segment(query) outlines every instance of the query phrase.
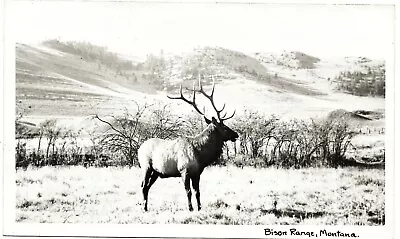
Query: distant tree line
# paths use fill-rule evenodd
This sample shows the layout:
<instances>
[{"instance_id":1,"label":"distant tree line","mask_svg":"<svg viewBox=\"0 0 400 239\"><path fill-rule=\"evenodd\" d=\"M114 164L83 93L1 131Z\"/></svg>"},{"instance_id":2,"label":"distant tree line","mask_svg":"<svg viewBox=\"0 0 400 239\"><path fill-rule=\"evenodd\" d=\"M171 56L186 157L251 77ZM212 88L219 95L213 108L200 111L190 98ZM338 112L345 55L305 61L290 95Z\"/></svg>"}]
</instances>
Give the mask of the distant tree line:
<instances>
[{"instance_id":1,"label":"distant tree line","mask_svg":"<svg viewBox=\"0 0 400 239\"><path fill-rule=\"evenodd\" d=\"M351 94L361 96L376 96L385 97L385 71L384 67L380 67L375 69L369 67L366 72L357 71L351 72L350 71L340 72L339 76L335 77L334 81L337 83L337 87L338 89Z\"/></svg>"},{"instance_id":2,"label":"distant tree line","mask_svg":"<svg viewBox=\"0 0 400 239\"><path fill-rule=\"evenodd\" d=\"M180 60L182 65L179 67L180 73L179 77L185 79L192 79L194 78L212 75L220 75L220 77L229 77L229 72L235 72L243 75L247 75L251 77L255 77L260 79L269 78L270 76L266 68L256 59L242 53L222 48L214 47L205 47L194 51L194 53L183 56Z\"/></svg>"},{"instance_id":3,"label":"distant tree line","mask_svg":"<svg viewBox=\"0 0 400 239\"><path fill-rule=\"evenodd\" d=\"M86 42L81 42L69 41L65 42L54 39L43 42L43 44L60 51L78 56L83 60L97 64L99 70L103 70L108 69L115 73L115 76L121 76L133 81L133 83L142 82L162 87L165 82L164 82L166 71L171 64L171 63L166 60L162 51L158 54L160 55L148 54L143 62L137 63L122 58L116 53L109 51L107 47L99 46Z\"/></svg>"},{"instance_id":4,"label":"distant tree line","mask_svg":"<svg viewBox=\"0 0 400 239\"><path fill-rule=\"evenodd\" d=\"M134 66L134 69L141 72L141 79L142 79L150 84L158 85L158 86L162 87L166 82L164 81L165 79L166 70L168 69L168 63L164 56L163 51L161 51L159 55L149 54L146 57L145 61L138 64Z\"/></svg>"},{"instance_id":5,"label":"distant tree line","mask_svg":"<svg viewBox=\"0 0 400 239\"><path fill-rule=\"evenodd\" d=\"M96 62L105 66L111 69L116 69L120 71L127 71L133 69L133 64L131 61L122 59L115 53L108 51L107 47L97 46L87 42L77 42L73 41L63 42L56 39L51 40L46 40L43 44L63 52L73 54L79 56L84 60L89 61Z\"/></svg>"}]
</instances>

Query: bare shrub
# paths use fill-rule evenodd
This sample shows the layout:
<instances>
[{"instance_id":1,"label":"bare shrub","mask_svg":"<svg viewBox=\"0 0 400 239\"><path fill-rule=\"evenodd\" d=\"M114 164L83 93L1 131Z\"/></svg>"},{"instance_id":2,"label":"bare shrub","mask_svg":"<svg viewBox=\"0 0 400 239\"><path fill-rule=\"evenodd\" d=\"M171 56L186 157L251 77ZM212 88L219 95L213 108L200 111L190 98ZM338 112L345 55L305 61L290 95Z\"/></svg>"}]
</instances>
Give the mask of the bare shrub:
<instances>
[{"instance_id":1,"label":"bare shrub","mask_svg":"<svg viewBox=\"0 0 400 239\"><path fill-rule=\"evenodd\" d=\"M289 167L294 166L298 164L298 160L296 156L297 152L297 145L298 147L297 137L299 130L295 121L291 121L289 122L280 122L275 132L274 137L275 141L271 153L271 157L270 162L275 165L281 167Z\"/></svg>"},{"instance_id":2,"label":"bare shrub","mask_svg":"<svg viewBox=\"0 0 400 239\"><path fill-rule=\"evenodd\" d=\"M246 110L244 116L237 119L235 126L240 134L239 152L241 161L235 160L231 163L241 166L245 165L254 166L269 166L273 165L277 167L290 168L314 167L323 166L337 166L342 164L347 150L355 133L354 133L346 119L342 117L331 119L318 120L314 119L306 120L300 120L294 119L287 121L280 121L274 116L266 116L256 112ZM264 161L264 163L259 162L261 157Z\"/></svg>"},{"instance_id":3,"label":"bare shrub","mask_svg":"<svg viewBox=\"0 0 400 239\"><path fill-rule=\"evenodd\" d=\"M136 103L137 107L135 111L131 112L126 109L122 115L118 116L111 116L111 120L107 120L96 115L95 118L108 126L102 137L100 143L105 149L110 151L115 156L119 155L122 162L119 162L118 165L138 165L137 156L137 151L142 142L150 138L156 137L164 139L174 138L179 134L183 120L180 117L173 115L171 111L167 105L162 106L158 105L145 105L141 106Z\"/></svg>"},{"instance_id":4,"label":"bare shrub","mask_svg":"<svg viewBox=\"0 0 400 239\"><path fill-rule=\"evenodd\" d=\"M162 105L159 104L151 106L150 111L151 111L147 121L143 125L145 126L145 130L141 132L143 134L141 142L150 138L171 139L176 137L182 134L182 129L184 124L184 120L181 116L174 115L168 105Z\"/></svg>"},{"instance_id":5,"label":"bare shrub","mask_svg":"<svg viewBox=\"0 0 400 239\"><path fill-rule=\"evenodd\" d=\"M38 167L49 165L77 165L103 167L113 166L138 165L137 156L137 151L142 142L150 138L172 139L181 136L191 136L200 133L205 127L205 122L200 117L191 115L182 117L174 114L168 105L138 105L134 110L126 110L122 114L103 117L97 115L93 117L106 126L104 131L99 133L98 128L92 132L88 132L91 144L87 149L80 144L78 139L82 137L82 131L72 131L59 127L56 120L47 120L35 127L35 136L38 140L37 148L28 150L26 143L34 137L26 127L20 127L22 120L22 113L16 119L16 167L26 168L30 165ZM243 115L236 118L232 126L237 129L240 136L238 142L225 144L222 155L214 164L224 165L228 163L241 167L245 166L264 167L273 166L287 168L318 167L324 166L335 167L342 165L349 165L345 157L355 133L346 117L338 117L322 119L299 120L295 119L287 121L279 120L273 115L266 115L250 110L245 110Z\"/></svg>"},{"instance_id":6,"label":"bare shrub","mask_svg":"<svg viewBox=\"0 0 400 239\"><path fill-rule=\"evenodd\" d=\"M240 135L240 144L239 151L241 154L248 155L254 158L260 157L265 155L262 150L264 147L269 145L269 141L274 137L274 132L277 126L278 118L273 115L269 116L263 115L258 112L250 110L245 110L242 116L237 118L234 125Z\"/></svg>"},{"instance_id":7,"label":"bare shrub","mask_svg":"<svg viewBox=\"0 0 400 239\"><path fill-rule=\"evenodd\" d=\"M273 163L280 167L294 167L296 168L314 166L336 166L340 165L349 146L354 133L347 122L344 118L338 118L333 120L329 119L316 121L312 119L310 121L294 120L287 122L282 122L279 126L275 134L275 143L271 154Z\"/></svg>"},{"instance_id":8,"label":"bare shrub","mask_svg":"<svg viewBox=\"0 0 400 239\"><path fill-rule=\"evenodd\" d=\"M148 106L140 107L137 103L137 108L135 112L131 114L126 108L124 114L120 116L111 116L111 120L108 120L101 118L97 115L94 117L101 122L107 125L107 128L100 143L104 148L114 154L118 154L122 155L125 159L125 164L129 165L131 164L138 161L133 159L137 158L137 150L139 146L140 137L143 126L141 122L144 112Z\"/></svg>"},{"instance_id":9,"label":"bare shrub","mask_svg":"<svg viewBox=\"0 0 400 239\"><path fill-rule=\"evenodd\" d=\"M333 166L337 166L342 164L346 152L348 148L351 143L351 139L354 137L355 133L352 129L347 121L343 118L337 118L332 120L328 119L325 123L330 130L328 135L328 139L325 146L325 150L327 150L325 159L327 160L328 165Z\"/></svg>"},{"instance_id":10,"label":"bare shrub","mask_svg":"<svg viewBox=\"0 0 400 239\"><path fill-rule=\"evenodd\" d=\"M54 156L55 150L55 144L57 140L60 136L62 132L61 133L61 128L57 126L57 121L54 119L50 120L48 120L44 121L41 125L42 130L43 128L43 133L47 140L46 156L47 160L49 158L50 148L52 148L52 153Z\"/></svg>"}]
</instances>

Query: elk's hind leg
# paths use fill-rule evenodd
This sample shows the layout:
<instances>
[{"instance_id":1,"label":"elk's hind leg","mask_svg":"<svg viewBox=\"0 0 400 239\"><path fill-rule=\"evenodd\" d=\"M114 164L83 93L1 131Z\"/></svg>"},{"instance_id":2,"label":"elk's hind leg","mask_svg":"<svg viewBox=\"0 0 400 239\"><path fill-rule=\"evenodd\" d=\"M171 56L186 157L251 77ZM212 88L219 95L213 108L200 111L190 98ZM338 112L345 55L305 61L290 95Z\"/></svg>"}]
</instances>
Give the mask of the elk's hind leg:
<instances>
[{"instance_id":1,"label":"elk's hind leg","mask_svg":"<svg viewBox=\"0 0 400 239\"><path fill-rule=\"evenodd\" d=\"M155 182L158 178L159 177L159 173L155 171L153 171L150 177L149 185L148 186L150 190L150 188Z\"/></svg>"},{"instance_id":2,"label":"elk's hind leg","mask_svg":"<svg viewBox=\"0 0 400 239\"><path fill-rule=\"evenodd\" d=\"M151 168L147 168L144 174L144 178L141 185L142 189L143 196L144 202L144 210L147 211L148 193L149 189L148 184L149 186L150 178L152 173L152 169Z\"/></svg>"},{"instance_id":3,"label":"elk's hind leg","mask_svg":"<svg viewBox=\"0 0 400 239\"><path fill-rule=\"evenodd\" d=\"M148 169L145 174L145 178L142 183L142 189L144 200L144 210L147 211L148 209L147 205L148 203L148 195L150 188L155 182L159 176L159 172L158 174L156 171L149 169Z\"/></svg>"}]
</instances>

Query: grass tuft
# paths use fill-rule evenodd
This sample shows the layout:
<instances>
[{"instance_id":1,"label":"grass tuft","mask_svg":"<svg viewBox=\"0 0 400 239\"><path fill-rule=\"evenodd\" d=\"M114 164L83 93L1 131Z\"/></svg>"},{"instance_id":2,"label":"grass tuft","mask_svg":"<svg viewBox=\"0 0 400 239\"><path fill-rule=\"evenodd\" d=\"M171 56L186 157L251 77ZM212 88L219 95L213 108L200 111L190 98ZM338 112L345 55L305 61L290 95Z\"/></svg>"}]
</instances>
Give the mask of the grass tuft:
<instances>
[{"instance_id":1,"label":"grass tuft","mask_svg":"<svg viewBox=\"0 0 400 239\"><path fill-rule=\"evenodd\" d=\"M28 217L24 215L18 215L16 219L16 222L22 222L28 219Z\"/></svg>"},{"instance_id":2,"label":"grass tuft","mask_svg":"<svg viewBox=\"0 0 400 239\"><path fill-rule=\"evenodd\" d=\"M33 202L31 201L29 201L25 199L23 201L17 204L17 208L27 208L31 206L32 204L33 206Z\"/></svg>"},{"instance_id":3,"label":"grass tuft","mask_svg":"<svg viewBox=\"0 0 400 239\"><path fill-rule=\"evenodd\" d=\"M356 185L369 185L384 186L385 184L383 180L381 179L375 179L370 177L366 175L360 175L356 177Z\"/></svg>"},{"instance_id":4,"label":"grass tuft","mask_svg":"<svg viewBox=\"0 0 400 239\"><path fill-rule=\"evenodd\" d=\"M229 204L225 203L223 200L219 199L217 201L209 204L211 206L209 207L221 208L225 208L229 207Z\"/></svg>"}]
</instances>

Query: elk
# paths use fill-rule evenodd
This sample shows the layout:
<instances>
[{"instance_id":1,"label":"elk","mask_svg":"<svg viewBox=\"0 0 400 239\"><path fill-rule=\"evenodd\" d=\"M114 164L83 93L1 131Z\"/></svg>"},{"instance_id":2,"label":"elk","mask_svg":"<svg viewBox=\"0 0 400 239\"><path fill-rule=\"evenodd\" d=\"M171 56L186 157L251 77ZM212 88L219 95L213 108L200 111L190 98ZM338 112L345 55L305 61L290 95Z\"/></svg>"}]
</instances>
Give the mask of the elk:
<instances>
[{"instance_id":1,"label":"elk","mask_svg":"<svg viewBox=\"0 0 400 239\"><path fill-rule=\"evenodd\" d=\"M239 135L223 123L224 121L233 117L235 113L235 110L231 116L226 117L226 112L222 117L221 114L225 107L225 103L219 111L214 102L215 79L212 76L213 82L211 95L209 95L204 91L199 77L199 89L195 89L195 84L193 87L193 99L189 100L183 96L182 89L182 85L180 85L180 96L166 96L170 99L176 99L181 100L193 106L198 113L203 116L205 121L208 125L201 133L193 137L184 136L171 140L165 140L156 138L152 138L144 142L140 147L138 151L138 160L143 172L142 190L144 201L144 210L147 211L148 197L149 190L158 178L181 177L183 181L188 201L189 211L193 211L193 207L191 201L192 194L190 184L191 182L197 202L198 210L201 209L199 184L200 180L200 176L206 166L210 165L218 159L222 153L224 142L229 141L235 142ZM201 111L196 104L196 92L200 93L208 99L216 113L218 119L212 117L211 120L206 117L204 112Z\"/></svg>"}]
</instances>

